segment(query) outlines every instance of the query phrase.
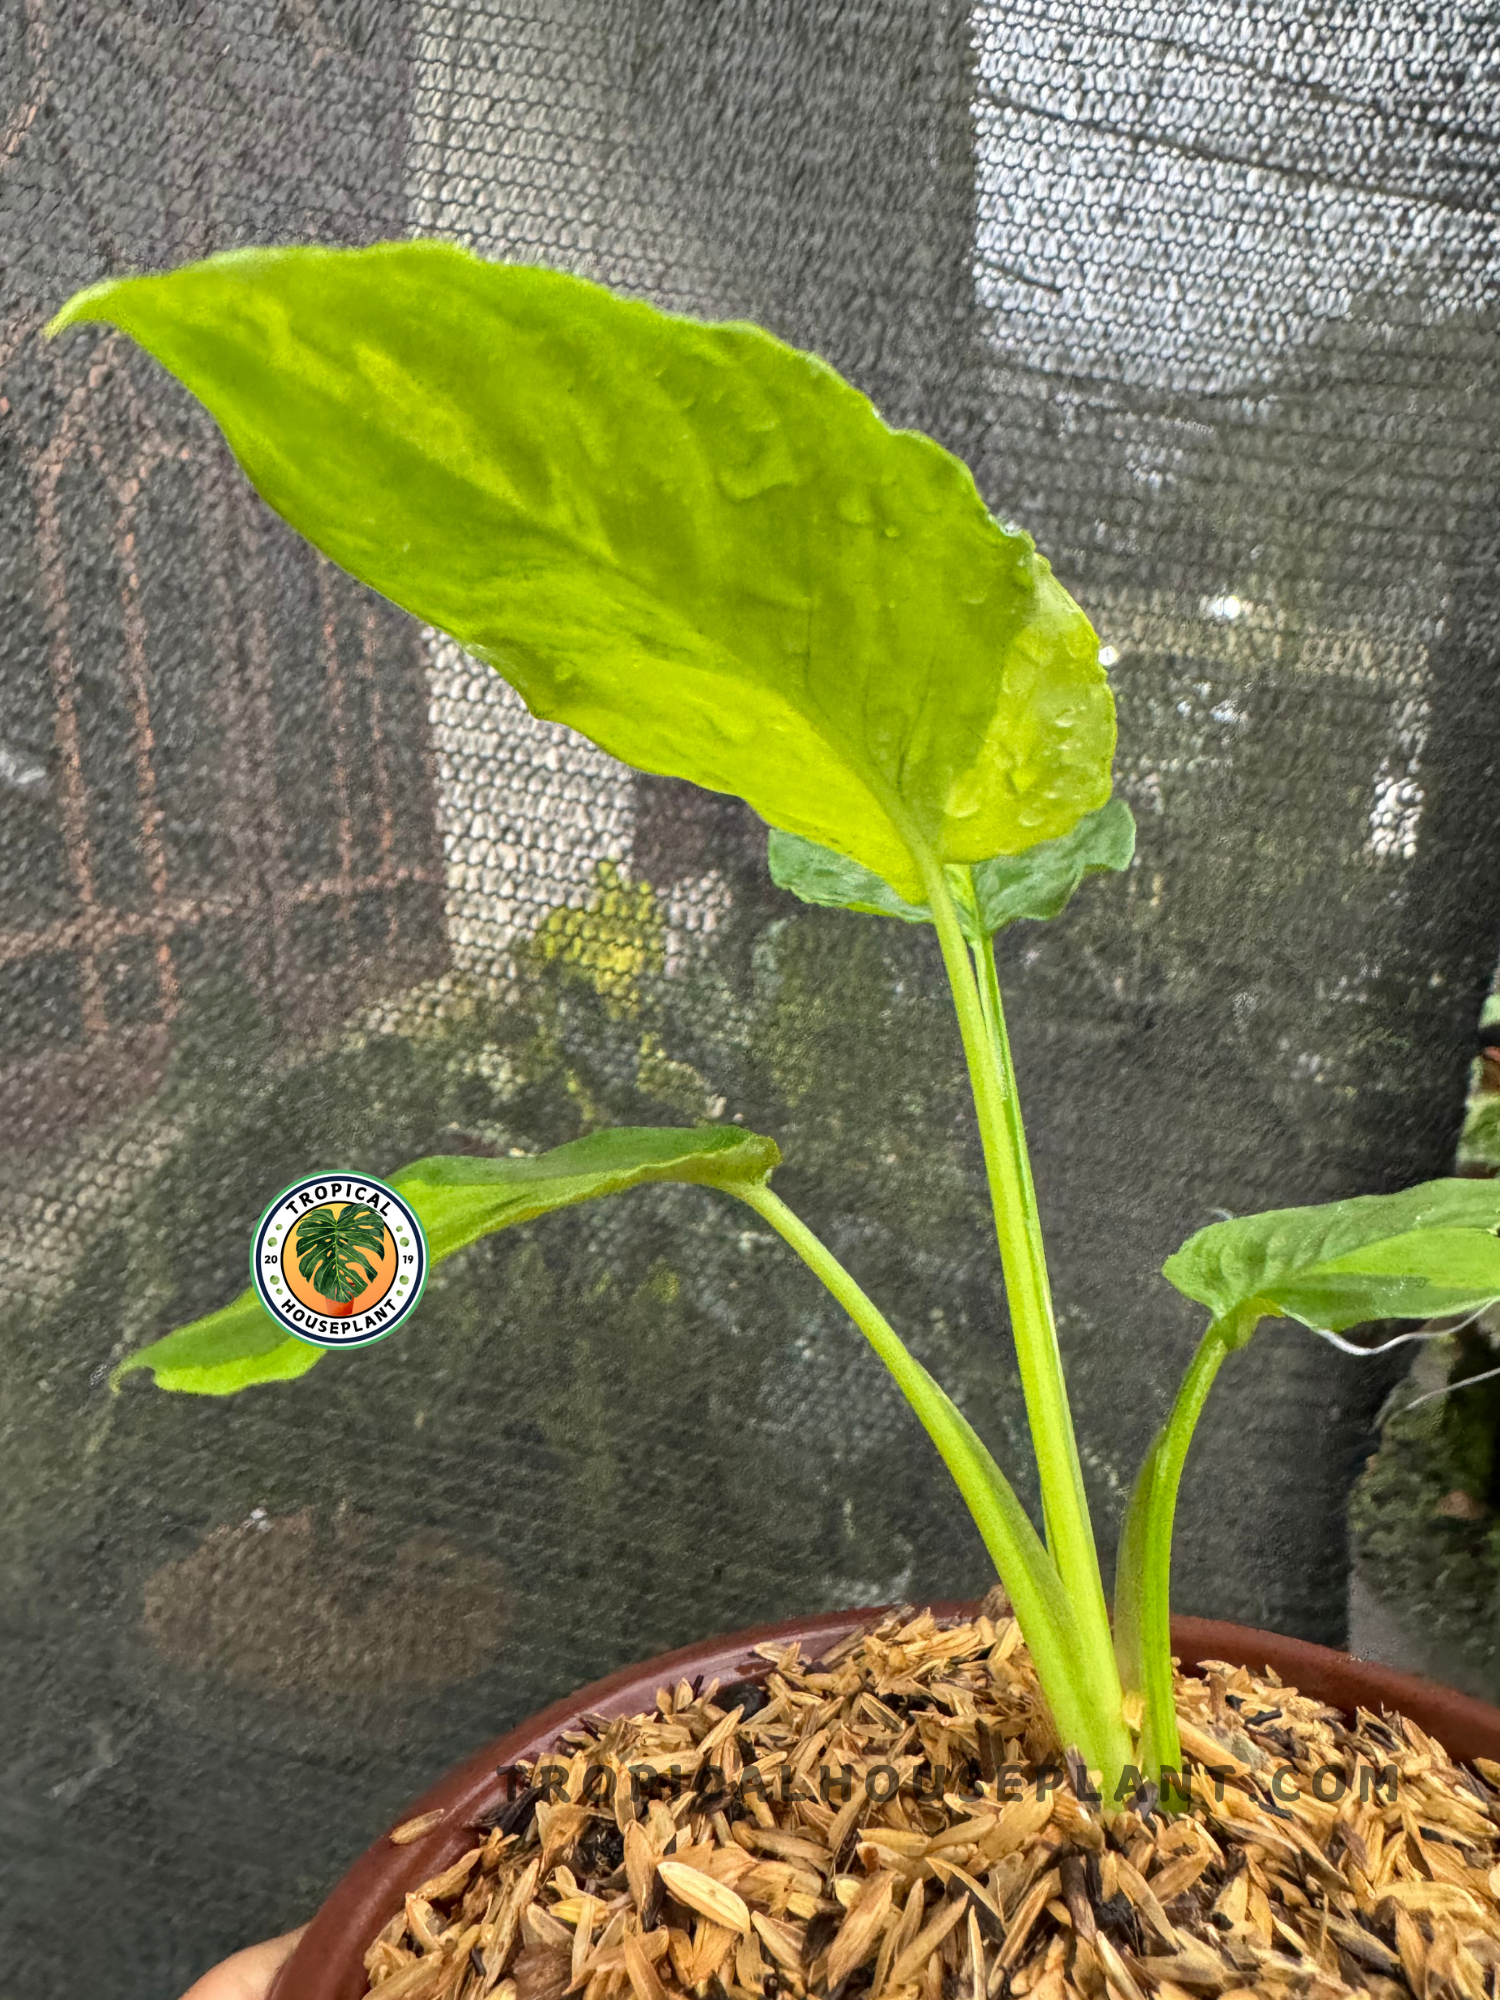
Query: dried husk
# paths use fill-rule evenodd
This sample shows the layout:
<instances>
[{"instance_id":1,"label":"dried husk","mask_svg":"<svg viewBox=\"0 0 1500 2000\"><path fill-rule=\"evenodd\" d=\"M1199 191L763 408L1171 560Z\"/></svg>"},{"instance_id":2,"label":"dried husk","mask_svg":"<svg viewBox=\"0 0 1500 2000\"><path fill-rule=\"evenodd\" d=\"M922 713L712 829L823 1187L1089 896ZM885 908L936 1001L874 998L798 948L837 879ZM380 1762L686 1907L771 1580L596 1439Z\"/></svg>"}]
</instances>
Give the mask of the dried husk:
<instances>
[{"instance_id":1,"label":"dried husk","mask_svg":"<svg viewBox=\"0 0 1500 2000\"><path fill-rule=\"evenodd\" d=\"M1461 1766L1409 1719L1362 1712L1352 1720L1268 1676L1216 1662L1176 1681L1179 1717L1195 1793L1190 1809L1164 1813L1149 1793L1102 1801L1053 1739L1028 1654L1008 1614L949 1627L907 1611L805 1663L796 1648L765 1647L764 1697L719 1705L716 1685L662 1688L654 1712L570 1730L552 1755L515 1774L524 1804L479 1833L479 1843L412 1894L366 1953L367 1993L382 2000L711 2000L867 2000L1344 2000L1500 2000L1500 1765ZM400 1844L429 1830L430 1815L391 1836Z\"/></svg>"}]
</instances>

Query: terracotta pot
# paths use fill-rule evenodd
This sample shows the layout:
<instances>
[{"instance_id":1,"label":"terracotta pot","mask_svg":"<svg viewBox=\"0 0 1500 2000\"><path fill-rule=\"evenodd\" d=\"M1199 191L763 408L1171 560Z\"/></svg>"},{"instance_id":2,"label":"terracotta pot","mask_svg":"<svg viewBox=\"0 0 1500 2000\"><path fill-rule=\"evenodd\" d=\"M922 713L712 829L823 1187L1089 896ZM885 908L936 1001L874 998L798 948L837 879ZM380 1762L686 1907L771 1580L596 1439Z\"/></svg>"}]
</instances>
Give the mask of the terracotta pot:
<instances>
[{"instance_id":1,"label":"terracotta pot","mask_svg":"<svg viewBox=\"0 0 1500 2000\"><path fill-rule=\"evenodd\" d=\"M801 1642L804 1658L814 1659L837 1639L878 1619L878 1608L797 1619L703 1642L627 1668L564 1698L476 1752L400 1815L396 1824L438 1810L444 1817L420 1840L399 1848L382 1836L334 1887L275 1983L271 2000L360 2000L365 1990L363 1952L409 1891L444 1868L473 1844L472 1822L504 1800L505 1784L499 1773L552 1747L558 1735L584 1713L627 1714L650 1708L658 1688L698 1674L728 1682L765 1669L750 1650L764 1641ZM1349 1713L1356 1706L1397 1709L1409 1716L1458 1756L1500 1758L1500 1709L1421 1679L1317 1645L1218 1621L1184 1618L1173 1621L1173 1647L1183 1661L1222 1660L1259 1670L1269 1666L1286 1682ZM939 1617L972 1616L974 1605L935 1604Z\"/></svg>"}]
</instances>

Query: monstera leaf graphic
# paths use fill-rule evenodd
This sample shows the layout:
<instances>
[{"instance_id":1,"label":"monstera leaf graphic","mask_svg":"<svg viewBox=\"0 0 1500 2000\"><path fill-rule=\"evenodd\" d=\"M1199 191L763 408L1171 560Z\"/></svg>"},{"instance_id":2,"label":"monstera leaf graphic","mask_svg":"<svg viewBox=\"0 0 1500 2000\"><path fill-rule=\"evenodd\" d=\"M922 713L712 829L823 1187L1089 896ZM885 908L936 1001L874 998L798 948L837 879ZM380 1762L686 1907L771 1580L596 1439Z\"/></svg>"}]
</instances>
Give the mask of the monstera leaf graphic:
<instances>
[{"instance_id":1,"label":"monstera leaf graphic","mask_svg":"<svg viewBox=\"0 0 1500 2000\"><path fill-rule=\"evenodd\" d=\"M299 1270L321 1297L346 1306L376 1277L376 1266L365 1253L378 1260L385 1252L385 1225L377 1213L365 1204L348 1204L337 1212L327 1205L310 1210L298 1223L295 1235Z\"/></svg>"}]
</instances>

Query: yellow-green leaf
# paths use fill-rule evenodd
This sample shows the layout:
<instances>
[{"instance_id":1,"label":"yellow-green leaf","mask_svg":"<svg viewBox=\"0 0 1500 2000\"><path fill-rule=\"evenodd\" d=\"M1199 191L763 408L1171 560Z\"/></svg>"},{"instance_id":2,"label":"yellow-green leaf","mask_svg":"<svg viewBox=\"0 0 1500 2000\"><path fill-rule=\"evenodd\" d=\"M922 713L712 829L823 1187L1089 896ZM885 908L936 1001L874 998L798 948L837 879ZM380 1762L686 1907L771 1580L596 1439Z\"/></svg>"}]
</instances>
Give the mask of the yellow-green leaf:
<instances>
[{"instance_id":1,"label":"yellow-green leaf","mask_svg":"<svg viewBox=\"0 0 1500 2000\"><path fill-rule=\"evenodd\" d=\"M681 319L553 270L484 262L446 243L408 242L352 251L304 248L231 252L162 276L107 280L72 299L52 327L103 320L133 335L207 405L264 498L336 562L495 665L539 715L569 724L629 763L743 797L770 823L854 857L906 897L921 896L924 865L977 862L1062 835L1108 796L1115 721L1091 626L1026 537L990 517L965 466L924 435L891 429L831 367L752 326Z\"/></svg>"}]
</instances>

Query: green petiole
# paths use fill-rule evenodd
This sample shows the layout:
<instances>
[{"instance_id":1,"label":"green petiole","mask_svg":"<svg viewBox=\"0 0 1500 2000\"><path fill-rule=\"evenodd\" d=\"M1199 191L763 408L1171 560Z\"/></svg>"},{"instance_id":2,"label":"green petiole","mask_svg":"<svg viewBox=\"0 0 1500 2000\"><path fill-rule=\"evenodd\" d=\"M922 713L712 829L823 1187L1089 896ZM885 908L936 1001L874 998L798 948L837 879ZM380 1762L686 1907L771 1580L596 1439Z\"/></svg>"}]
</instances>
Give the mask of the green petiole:
<instances>
[{"instance_id":1,"label":"green petiole","mask_svg":"<svg viewBox=\"0 0 1500 2000\"><path fill-rule=\"evenodd\" d=\"M1015 1608L1065 1745L1077 1745L1091 1769L1110 1772L1111 1747L1074 1665L1075 1619L1057 1568L1004 1474L956 1405L905 1347L882 1314L833 1254L764 1182L757 1181L732 1190L778 1232L852 1318L897 1383L936 1446L967 1505Z\"/></svg>"},{"instance_id":2,"label":"green petiole","mask_svg":"<svg viewBox=\"0 0 1500 2000\"><path fill-rule=\"evenodd\" d=\"M991 946L976 950L972 967L944 869L932 864L924 881L956 1009L971 1082L1012 1323L1019 1372L1038 1464L1047 1541L1067 1597L1073 1641L1066 1693L1042 1680L1056 1716L1059 1700L1087 1711L1095 1753L1078 1744L1112 1793L1130 1759L1130 1737L1122 1716L1122 1697L1108 1613L1064 1378L1036 1200Z\"/></svg>"},{"instance_id":3,"label":"green petiole","mask_svg":"<svg viewBox=\"0 0 1500 2000\"><path fill-rule=\"evenodd\" d=\"M1252 1333L1258 1313L1244 1325L1242 1315L1215 1321L1205 1332L1181 1384L1168 1419L1149 1448L1137 1478L1118 1552L1115 1595L1115 1643L1122 1684L1143 1698L1144 1718L1139 1746L1140 1767L1154 1783L1162 1774L1181 1772L1181 1749L1175 1707L1170 1632L1170 1561L1175 1512L1183 1469L1199 1417L1222 1361Z\"/></svg>"}]
</instances>

